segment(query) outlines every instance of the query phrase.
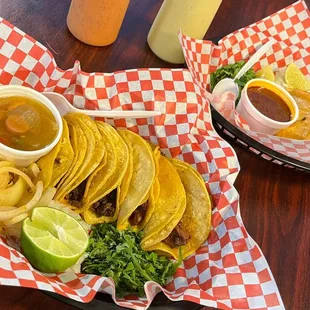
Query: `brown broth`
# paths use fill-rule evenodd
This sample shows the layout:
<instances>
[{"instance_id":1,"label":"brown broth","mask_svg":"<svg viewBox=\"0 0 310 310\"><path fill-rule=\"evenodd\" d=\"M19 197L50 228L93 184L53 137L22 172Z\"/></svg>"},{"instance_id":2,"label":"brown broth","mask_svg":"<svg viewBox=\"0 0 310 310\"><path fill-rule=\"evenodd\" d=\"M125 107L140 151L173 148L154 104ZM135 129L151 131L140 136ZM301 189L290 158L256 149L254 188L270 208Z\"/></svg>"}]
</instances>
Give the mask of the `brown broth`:
<instances>
[{"instance_id":1,"label":"brown broth","mask_svg":"<svg viewBox=\"0 0 310 310\"><path fill-rule=\"evenodd\" d=\"M49 145L56 138L58 130L58 125L54 116L50 110L43 104L33 99L20 96L11 96L9 97L4 97L0 98L0 143L14 149L26 151L32 151L41 149Z\"/></svg>"},{"instance_id":2,"label":"brown broth","mask_svg":"<svg viewBox=\"0 0 310 310\"><path fill-rule=\"evenodd\" d=\"M280 122L289 122L291 119L291 112L286 102L278 95L272 91L264 87L253 86L247 89L247 93L250 101L259 112L271 119Z\"/></svg>"}]
</instances>

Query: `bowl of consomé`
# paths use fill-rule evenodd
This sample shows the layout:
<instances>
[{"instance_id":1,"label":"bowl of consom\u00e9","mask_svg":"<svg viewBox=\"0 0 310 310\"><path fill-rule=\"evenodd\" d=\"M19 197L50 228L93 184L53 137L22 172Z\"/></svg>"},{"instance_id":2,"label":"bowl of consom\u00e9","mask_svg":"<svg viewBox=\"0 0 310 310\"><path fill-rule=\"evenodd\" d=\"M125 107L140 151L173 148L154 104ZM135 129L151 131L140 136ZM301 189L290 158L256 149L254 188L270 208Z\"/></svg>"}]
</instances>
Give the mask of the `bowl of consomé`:
<instances>
[{"instance_id":1,"label":"bowl of consom\u00e9","mask_svg":"<svg viewBox=\"0 0 310 310\"><path fill-rule=\"evenodd\" d=\"M63 128L62 119L60 114L52 102L40 93L27 87L12 85L0 86L0 159L13 162L20 167L25 167L34 162L51 151L59 141L61 137Z\"/></svg>"}]
</instances>

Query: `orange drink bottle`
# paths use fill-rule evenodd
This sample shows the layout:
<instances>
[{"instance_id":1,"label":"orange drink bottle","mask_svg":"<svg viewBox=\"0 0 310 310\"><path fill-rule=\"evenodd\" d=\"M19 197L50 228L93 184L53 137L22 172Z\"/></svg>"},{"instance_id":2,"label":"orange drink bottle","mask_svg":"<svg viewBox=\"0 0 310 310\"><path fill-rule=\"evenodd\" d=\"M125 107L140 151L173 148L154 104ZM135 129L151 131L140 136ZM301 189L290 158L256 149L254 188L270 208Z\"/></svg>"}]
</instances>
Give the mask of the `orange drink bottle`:
<instances>
[{"instance_id":1,"label":"orange drink bottle","mask_svg":"<svg viewBox=\"0 0 310 310\"><path fill-rule=\"evenodd\" d=\"M72 0L67 18L67 25L71 33L79 40L87 44L95 46L105 46L111 44L116 40L129 4L129 0Z\"/></svg>"}]
</instances>

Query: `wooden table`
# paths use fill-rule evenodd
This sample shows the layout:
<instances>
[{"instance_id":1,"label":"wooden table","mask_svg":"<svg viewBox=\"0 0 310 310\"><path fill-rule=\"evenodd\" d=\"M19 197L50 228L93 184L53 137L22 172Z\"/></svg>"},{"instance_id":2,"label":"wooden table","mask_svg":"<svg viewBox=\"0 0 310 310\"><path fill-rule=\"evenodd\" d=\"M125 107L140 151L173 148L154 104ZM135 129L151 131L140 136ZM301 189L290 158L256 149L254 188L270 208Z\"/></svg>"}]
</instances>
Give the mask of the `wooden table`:
<instances>
[{"instance_id":1,"label":"wooden table","mask_svg":"<svg viewBox=\"0 0 310 310\"><path fill-rule=\"evenodd\" d=\"M241 172L235 184L240 194L241 213L246 228L262 249L270 266L287 309L305 310L310 308L310 255L310 179L309 175L287 169L257 158L234 145L241 165ZM71 68L75 60L80 60L83 71L98 71L111 72L116 70L143 67L175 67L158 59L151 51L145 41L148 32L162 1L154 0L132 0L118 39L112 46L101 48L91 47L77 41L66 28L66 17L70 2L69 0L51 0L47 1L27 0L0 0L0 15L44 44L52 51L59 66L63 69ZM256 21L294 2L294 0L237 0L223 0L222 5L206 36L207 38L220 37ZM38 291L27 289L1 286L0 291L0 309L61 309L68 310L73 308L53 299ZM310 0L305 1L310 8Z\"/></svg>"}]
</instances>

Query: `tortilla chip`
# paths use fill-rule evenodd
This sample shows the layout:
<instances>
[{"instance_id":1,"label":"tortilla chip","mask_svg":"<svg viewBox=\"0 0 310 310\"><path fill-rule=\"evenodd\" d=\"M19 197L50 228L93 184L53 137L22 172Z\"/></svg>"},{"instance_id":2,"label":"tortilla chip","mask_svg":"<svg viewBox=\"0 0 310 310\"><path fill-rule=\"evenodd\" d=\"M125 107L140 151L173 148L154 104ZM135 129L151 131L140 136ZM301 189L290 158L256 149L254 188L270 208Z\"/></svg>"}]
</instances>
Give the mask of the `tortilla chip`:
<instances>
[{"instance_id":1,"label":"tortilla chip","mask_svg":"<svg viewBox=\"0 0 310 310\"><path fill-rule=\"evenodd\" d=\"M117 228L120 230L126 230L130 225L128 219L136 209L148 199L149 192L154 180L155 174L155 166L154 159L151 148L147 142L140 136L128 130L119 130L118 132L125 142L126 144L131 146L133 150L133 172L129 188L128 189L127 194L121 206L117 222Z\"/></svg>"}]
</instances>

